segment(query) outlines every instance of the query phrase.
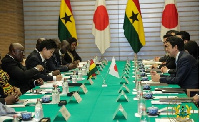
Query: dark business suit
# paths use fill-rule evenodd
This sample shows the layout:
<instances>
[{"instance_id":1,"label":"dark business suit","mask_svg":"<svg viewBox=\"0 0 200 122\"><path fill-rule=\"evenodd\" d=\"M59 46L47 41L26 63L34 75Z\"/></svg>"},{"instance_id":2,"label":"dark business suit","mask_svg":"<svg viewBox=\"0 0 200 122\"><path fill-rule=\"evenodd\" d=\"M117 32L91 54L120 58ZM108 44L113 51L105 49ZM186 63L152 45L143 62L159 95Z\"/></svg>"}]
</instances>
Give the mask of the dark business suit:
<instances>
[{"instance_id":1,"label":"dark business suit","mask_svg":"<svg viewBox=\"0 0 200 122\"><path fill-rule=\"evenodd\" d=\"M16 86L16 87L20 88L20 90L22 93L23 94L27 91L35 87L34 82L34 76L40 72L38 71L34 68L32 68L28 70L19 62L14 59L8 55L6 55L2 60L2 69L6 72L8 73L9 77L10 77L9 82L12 86Z\"/></svg>"},{"instance_id":2,"label":"dark business suit","mask_svg":"<svg viewBox=\"0 0 200 122\"><path fill-rule=\"evenodd\" d=\"M177 84L182 88L188 89L191 88L199 88L199 65L195 58L188 53L184 51L181 51L178 57L177 64L176 72L175 77L161 77L160 80L161 83Z\"/></svg>"},{"instance_id":3,"label":"dark business suit","mask_svg":"<svg viewBox=\"0 0 200 122\"><path fill-rule=\"evenodd\" d=\"M68 71L68 67L61 64L61 61L59 53L54 53L54 54L51 58L47 60L47 66L50 71L60 70L60 72L64 72Z\"/></svg>"},{"instance_id":4,"label":"dark business suit","mask_svg":"<svg viewBox=\"0 0 200 122\"><path fill-rule=\"evenodd\" d=\"M38 73L35 77L36 78L41 78L45 81L53 81L53 76L50 76L48 75L49 71L46 65L46 61L44 62L42 62L42 57L41 59L40 54L38 51L37 53L33 53L28 57L30 58L26 59L26 63L25 61L27 69L30 69L38 65L42 65L44 68L44 70Z\"/></svg>"},{"instance_id":5,"label":"dark business suit","mask_svg":"<svg viewBox=\"0 0 200 122\"><path fill-rule=\"evenodd\" d=\"M0 102L3 104L5 104L5 98L4 100L5 97L3 89L1 85L0 86Z\"/></svg>"},{"instance_id":6,"label":"dark business suit","mask_svg":"<svg viewBox=\"0 0 200 122\"><path fill-rule=\"evenodd\" d=\"M75 50L73 51L68 51L71 52L72 56L73 54L74 60L75 61L80 60L81 63L82 60L80 56L79 56ZM72 60L72 59L67 52L66 52L64 56L64 61L65 59L66 63L73 63ZM65 65L64 63L63 65Z\"/></svg>"},{"instance_id":7,"label":"dark business suit","mask_svg":"<svg viewBox=\"0 0 200 122\"><path fill-rule=\"evenodd\" d=\"M165 66L169 69L176 69L175 58L171 57L168 56L166 59L166 64L162 64L158 67L161 68L164 66Z\"/></svg>"}]
</instances>

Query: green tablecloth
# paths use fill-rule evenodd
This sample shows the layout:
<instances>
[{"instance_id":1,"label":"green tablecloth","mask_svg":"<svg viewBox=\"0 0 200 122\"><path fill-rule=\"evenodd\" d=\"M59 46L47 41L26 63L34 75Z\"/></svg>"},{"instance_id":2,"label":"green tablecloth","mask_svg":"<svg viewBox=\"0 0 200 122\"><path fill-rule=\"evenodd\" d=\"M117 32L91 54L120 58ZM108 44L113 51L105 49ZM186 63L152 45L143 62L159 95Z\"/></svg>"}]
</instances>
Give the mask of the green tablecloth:
<instances>
[{"instance_id":1,"label":"green tablecloth","mask_svg":"<svg viewBox=\"0 0 200 122\"><path fill-rule=\"evenodd\" d=\"M132 94L132 90L135 86L135 85L132 81L135 79L132 77L133 73L132 67L131 66L130 74L130 78L128 78L130 84L126 84L128 88L129 88L131 92L125 94L128 96L129 102L116 102L116 100L119 94L118 91L120 88L122 84L119 83L121 79L109 75L106 79L107 87L102 87L102 83L103 79L102 77L105 77L107 73L108 68L109 70L110 62L100 73L94 81L93 85L86 84L87 90L88 88L88 93L86 94L80 93L82 100L80 103L74 102L69 102L66 106L71 115L71 116L68 121L71 122L115 122L118 120L116 119L113 120L114 111L115 112L120 103L121 103L123 107L127 113L128 118L127 120L123 118L119 118L117 119L121 122L125 121L128 122L137 122L141 119L134 116L137 111L137 101L133 100L134 96L136 95ZM53 120L58 122L62 121L66 121L65 120L58 112L60 108L58 105L47 105L43 104L44 116L46 117L50 117L52 121ZM121 75L123 71L125 64L125 62L117 62L117 65L120 76ZM24 108L15 108L16 111L22 111L26 110L32 112L34 112L34 106L28 106ZM21 99L34 98L40 98L43 96L41 95L36 95L32 96L24 95L20 97ZM199 121L199 117L198 114L192 114L191 116L195 121L195 122ZM183 103L182 105L186 104L190 106L194 109L197 110L196 106L192 103ZM146 107L151 107L151 100L146 100ZM168 106L166 105L153 105L160 109ZM70 97L65 96L61 96L61 100L69 100ZM70 87L70 91L73 91L79 89L79 87ZM179 87L178 85L170 85L166 87L180 88ZM177 96L182 97L186 97L186 94L177 94ZM155 121L155 117L150 117L150 122L154 122ZM168 117L167 115L160 115L159 118ZM151 86L153 91L155 87ZM155 86L158 88L164 86ZM169 95L176 96L173 94L167 94ZM162 96L166 96L166 93L165 95L163 94ZM57 113L59 115L56 117ZM84 82L86 81L81 81ZM158 96L160 95L155 95Z\"/></svg>"}]
</instances>

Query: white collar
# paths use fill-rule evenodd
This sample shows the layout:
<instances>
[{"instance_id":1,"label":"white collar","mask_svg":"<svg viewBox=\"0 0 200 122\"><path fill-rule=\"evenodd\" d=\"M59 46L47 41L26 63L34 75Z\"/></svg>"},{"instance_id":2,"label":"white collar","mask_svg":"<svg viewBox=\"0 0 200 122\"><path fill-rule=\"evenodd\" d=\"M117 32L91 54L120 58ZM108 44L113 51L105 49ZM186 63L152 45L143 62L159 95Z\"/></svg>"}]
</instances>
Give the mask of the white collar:
<instances>
[{"instance_id":1,"label":"white collar","mask_svg":"<svg viewBox=\"0 0 200 122\"><path fill-rule=\"evenodd\" d=\"M40 56L42 60L43 63L45 60L39 51Z\"/></svg>"},{"instance_id":2,"label":"white collar","mask_svg":"<svg viewBox=\"0 0 200 122\"><path fill-rule=\"evenodd\" d=\"M62 55L61 50L59 50L59 55Z\"/></svg>"},{"instance_id":3,"label":"white collar","mask_svg":"<svg viewBox=\"0 0 200 122\"><path fill-rule=\"evenodd\" d=\"M14 57L8 54L7 55L9 56L13 59L15 60Z\"/></svg>"},{"instance_id":4,"label":"white collar","mask_svg":"<svg viewBox=\"0 0 200 122\"><path fill-rule=\"evenodd\" d=\"M181 51L179 51L176 56L175 61L176 62L177 62L180 52Z\"/></svg>"},{"instance_id":5,"label":"white collar","mask_svg":"<svg viewBox=\"0 0 200 122\"><path fill-rule=\"evenodd\" d=\"M34 49L38 52L39 52L37 49L37 48Z\"/></svg>"}]
</instances>

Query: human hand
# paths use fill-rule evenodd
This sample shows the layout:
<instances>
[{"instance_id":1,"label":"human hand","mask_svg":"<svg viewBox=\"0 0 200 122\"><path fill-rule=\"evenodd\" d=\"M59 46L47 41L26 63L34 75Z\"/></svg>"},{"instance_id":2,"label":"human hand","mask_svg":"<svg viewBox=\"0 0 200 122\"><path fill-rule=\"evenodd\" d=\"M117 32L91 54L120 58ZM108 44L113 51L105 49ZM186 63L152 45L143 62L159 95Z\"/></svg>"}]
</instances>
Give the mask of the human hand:
<instances>
[{"instance_id":1,"label":"human hand","mask_svg":"<svg viewBox=\"0 0 200 122\"><path fill-rule=\"evenodd\" d=\"M156 74L151 76L152 77L152 81L156 82L160 82L160 75L159 74Z\"/></svg>"},{"instance_id":2,"label":"human hand","mask_svg":"<svg viewBox=\"0 0 200 122\"><path fill-rule=\"evenodd\" d=\"M159 64L152 64L151 68L153 69L157 69L158 65Z\"/></svg>"},{"instance_id":3,"label":"human hand","mask_svg":"<svg viewBox=\"0 0 200 122\"><path fill-rule=\"evenodd\" d=\"M61 74L59 70L56 70L51 73L53 74L51 75L56 76Z\"/></svg>"},{"instance_id":4,"label":"human hand","mask_svg":"<svg viewBox=\"0 0 200 122\"><path fill-rule=\"evenodd\" d=\"M56 77L56 81L61 81L62 80L62 76L61 75L57 75Z\"/></svg>"},{"instance_id":5,"label":"human hand","mask_svg":"<svg viewBox=\"0 0 200 122\"><path fill-rule=\"evenodd\" d=\"M77 64L71 63L68 65L68 67L70 70L73 69L77 68Z\"/></svg>"},{"instance_id":6,"label":"human hand","mask_svg":"<svg viewBox=\"0 0 200 122\"><path fill-rule=\"evenodd\" d=\"M14 91L17 96L21 96L22 94L20 90L20 88L14 87Z\"/></svg>"},{"instance_id":7,"label":"human hand","mask_svg":"<svg viewBox=\"0 0 200 122\"><path fill-rule=\"evenodd\" d=\"M156 71L150 71L151 76L154 75L158 74L157 73Z\"/></svg>"},{"instance_id":8,"label":"human hand","mask_svg":"<svg viewBox=\"0 0 200 122\"><path fill-rule=\"evenodd\" d=\"M195 102L199 102L199 95L197 93L194 97L193 95L193 101Z\"/></svg>"},{"instance_id":9,"label":"human hand","mask_svg":"<svg viewBox=\"0 0 200 122\"><path fill-rule=\"evenodd\" d=\"M37 65L36 68L38 71L43 71L44 69L45 68L41 65Z\"/></svg>"},{"instance_id":10,"label":"human hand","mask_svg":"<svg viewBox=\"0 0 200 122\"><path fill-rule=\"evenodd\" d=\"M5 101L7 105L9 105L13 104L19 100L19 97L13 94L14 95L10 95L5 98Z\"/></svg>"},{"instance_id":11,"label":"human hand","mask_svg":"<svg viewBox=\"0 0 200 122\"><path fill-rule=\"evenodd\" d=\"M162 74L163 73L167 73L168 72L168 68L165 66L164 65L161 69Z\"/></svg>"},{"instance_id":12,"label":"human hand","mask_svg":"<svg viewBox=\"0 0 200 122\"><path fill-rule=\"evenodd\" d=\"M36 85L39 85L37 86L42 85L44 84L44 82L42 78L40 78L36 80Z\"/></svg>"},{"instance_id":13,"label":"human hand","mask_svg":"<svg viewBox=\"0 0 200 122\"><path fill-rule=\"evenodd\" d=\"M159 62L160 58L161 57L155 57L154 60L155 62Z\"/></svg>"}]
</instances>

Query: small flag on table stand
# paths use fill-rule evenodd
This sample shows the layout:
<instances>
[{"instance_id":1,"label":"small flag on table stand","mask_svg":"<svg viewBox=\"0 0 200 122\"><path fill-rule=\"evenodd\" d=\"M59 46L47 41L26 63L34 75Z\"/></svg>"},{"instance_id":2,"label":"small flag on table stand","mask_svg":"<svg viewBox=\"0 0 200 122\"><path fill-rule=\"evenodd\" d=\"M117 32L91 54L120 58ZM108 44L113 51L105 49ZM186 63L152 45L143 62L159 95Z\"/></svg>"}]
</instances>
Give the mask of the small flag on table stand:
<instances>
[{"instance_id":1,"label":"small flag on table stand","mask_svg":"<svg viewBox=\"0 0 200 122\"><path fill-rule=\"evenodd\" d=\"M90 66L89 71L87 75L88 76L87 80L89 80L92 85L93 81L90 79L95 76L96 76L96 73L94 72L98 71L98 70L95 63L94 63L92 59L90 61Z\"/></svg>"}]
</instances>

